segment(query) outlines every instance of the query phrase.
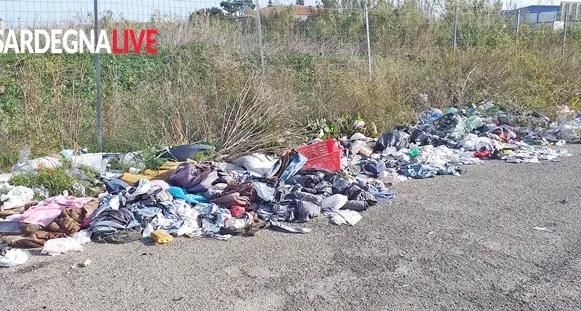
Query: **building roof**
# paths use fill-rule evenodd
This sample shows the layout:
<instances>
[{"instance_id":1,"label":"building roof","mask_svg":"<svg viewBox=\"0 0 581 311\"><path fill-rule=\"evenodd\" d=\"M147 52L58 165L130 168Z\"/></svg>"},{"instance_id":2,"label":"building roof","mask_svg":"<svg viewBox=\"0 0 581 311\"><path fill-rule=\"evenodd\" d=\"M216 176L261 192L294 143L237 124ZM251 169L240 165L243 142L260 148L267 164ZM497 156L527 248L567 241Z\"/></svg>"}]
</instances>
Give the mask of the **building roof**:
<instances>
[{"instance_id":1,"label":"building roof","mask_svg":"<svg viewBox=\"0 0 581 311\"><path fill-rule=\"evenodd\" d=\"M560 5L532 5L525 7L521 8L521 10L525 10L529 13L538 13L549 12L560 11Z\"/></svg>"},{"instance_id":2,"label":"building roof","mask_svg":"<svg viewBox=\"0 0 581 311\"><path fill-rule=\"evenodd\" d=\"M504 15L516 15L519 11L522 13L528 13L537 14L551 12L559 12L560 10L560 6L556 5L530 5L532 6L522 7L517 9L511 10L503 10L500 12Z\"/></svg>"}]
</instances>

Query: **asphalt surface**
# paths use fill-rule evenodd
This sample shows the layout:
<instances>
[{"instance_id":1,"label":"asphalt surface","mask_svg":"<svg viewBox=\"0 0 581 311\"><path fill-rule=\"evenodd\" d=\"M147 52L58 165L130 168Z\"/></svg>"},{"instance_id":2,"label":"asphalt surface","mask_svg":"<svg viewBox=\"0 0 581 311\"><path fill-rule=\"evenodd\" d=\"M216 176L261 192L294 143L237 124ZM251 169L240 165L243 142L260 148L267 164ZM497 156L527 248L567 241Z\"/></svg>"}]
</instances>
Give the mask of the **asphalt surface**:
<instances>
[{"instance_id":1,"label":"asphalt surface","mask_svg":"<svg viewBox=\"0 0 581 311\"><path fill-rule=\"evenodd\" d=\"M460 177L448 176L401 183L395 187L396 200L389 204L380 204L363 213L363 219L354 227L330 225L323 216L306 225L315 230L307 235L295 235L266 231L254 237L236 237L226 242L202 238L177 238L172 244L153 246L138 242L122 245L87 244L83 253L69 253L55 257L43 256L34 251L26 265L0 270L0 310L347 310L581 310L581 252L580 173L581 147L567 146L575 155L561 161L530 164L512 164L496 161L477 166L468 166L466 174ZM93 264L84 268L71 268L89 258Z\"/></svg>"}]
</instances>

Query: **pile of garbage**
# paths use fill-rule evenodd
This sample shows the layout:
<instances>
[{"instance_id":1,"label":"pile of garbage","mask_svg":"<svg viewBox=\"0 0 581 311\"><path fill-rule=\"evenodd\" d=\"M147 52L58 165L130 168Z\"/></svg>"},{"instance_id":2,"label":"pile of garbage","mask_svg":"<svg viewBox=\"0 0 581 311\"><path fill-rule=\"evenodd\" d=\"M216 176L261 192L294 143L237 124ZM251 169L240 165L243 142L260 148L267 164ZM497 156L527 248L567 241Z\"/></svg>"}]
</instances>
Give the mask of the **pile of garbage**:
<instances>
[{"instance_id":1,"label":"pile of garbage","mask_svg":"<svg viewBox=\"0 0 581 311\"><path fill-rule=\"evenodd\" d=\"M203 145L188 145L169 148L155 157L160 165L148 170L139 153L119 154L104 153L92 154L86 151L64 150L58 155L28 160L29 151L24 150L21 158L9 174L0 174L0 235L7 246L0 253L0 266L8 267L23 264L29 257L19 248L41 248L43 254L56 255L72 251L81 251L85 243L126 243L139 240L150 241L160 244L171 243L175 237L206 237L225 241L236 235L254 235L266 229L293 234L308 234L312 229L297 225L323 215L334 225L356 225L363 217L359 214L382 201L394 200L391 185L410 179L430 178L439 175L462 175L462 165L474 165L493 159L515 163L551 160L570 155L567 150L555 146L579 140L581 114L562 108L558 122L551 124L549 118L535 113L517 116L500 112L489 102L480 106L459 110L451 107L446 113L433 108L423 114L412 124L398 127L375 138L367 137L362 130L342 139L314 140L304 146L285 152L277 158L258 153L239 157L230 162L194 161L197 154L213 149ZM36 176L47 170L51 172L61 169L76 182L69 189L57 194L54 185L44 184L32 186L17 185L22 176ZM122 164L127 170L117 170L112 167L113 162ZM365 127L364 121L356 121L355 129ZM87 174L87 167L97 174ZM516 126L526 121L529 126Z\"/></svg>"},{"instance_id":2,"label":"pile of garbage","mask_svg":"<svg viewBox=\"0 0 581 311\"><path fill-rule=\"evenodd\" d=\"M414 124L399 126L395 129L384 133L377 139L372 139L359 133L353 134L349 139L343 138L341 142L347 152L344 162L344 170L351 172L362 172L385 183L392 184L400 180L429 178L438 175L461 175L462 169L458 166L480 164L492 159L515 163L527 162L531 163L546 160L554 160L571 154L565 149L553 148L567 143L578 142L581 129L581 114L566 107L560 109L558 122L551 123L549 118L536 112L523 115L507 114L497 110L495 106L488 102L476 108L462 109L451 108L445 113L437 109L431 109L422 114ZM518 126L523 123L535 126Z\"/></svg>"}]
</instances>

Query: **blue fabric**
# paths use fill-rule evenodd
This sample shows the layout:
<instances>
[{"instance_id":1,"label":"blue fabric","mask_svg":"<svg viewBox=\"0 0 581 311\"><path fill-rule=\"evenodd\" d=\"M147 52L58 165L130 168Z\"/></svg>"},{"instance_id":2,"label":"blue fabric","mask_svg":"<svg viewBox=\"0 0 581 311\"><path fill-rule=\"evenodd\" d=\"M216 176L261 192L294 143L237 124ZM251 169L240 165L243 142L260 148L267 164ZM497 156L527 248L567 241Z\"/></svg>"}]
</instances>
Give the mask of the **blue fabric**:
<instances>
[{"instance_id":1,"label":"blue fabric","mask_svg":"<svg viewBox=\"0 0 581 311\"><path fill-rule=\"evenodd\" d=\"M224 221L232 217L230 211L215 204L204 204L206 203L195 206L195 208L199 211L202 217L202 230L204 235L208 237L214 237L219 236L220 229L224 226Z\"/></svg>"},{"instance_id":2,"label":"blue fabric","mask_svg":"<svg viewBox=\"0 0 581 311\"><path fill-rule=\"evenodd\" d=\"M275 193L275 189L266 185L265 183L259 182L254 182L254 187L257 194L261 199L267 202L270 202L274 200Z\"/></svg>"},{"instance_id":3,"label":"blue fabric","mask_svg":"<svg viewBox=\"0 0 581 311\"><path fill-rule=\"evenodd\" d=\"M144 218L150 220L159 213L162 212L162 209L157 207L147 207L141 206L136 209L133 211L135 219L141 222Z\"/></svg>"},{"instance_id":4,"label":"blue fabric","mask_svg":"<svg viewBox=\"0 0 581 311\"><path fill-rule=\"evenodd\" d=\"M376 191L370 191L370 193L374 195L374 197L378 200L390 200L394 199L395 196L393 192L389 193L380 192Z\"/></svg>"},{"instance_id":5,"label":"blue fabric","mask_svg":"<svg viewBox=\"0 0 581 311\"><path fill-rule=\"evenodd\" d=\"M289 165L288 166L282 174L280 178L282 181L286 181L296 174L306 163L308 160L306 157L299 153L297 153L293 158Z\"/></svg>"},{"instance_id":6,"label":"blue fabric","mask_svg":"<svg viewBox=\"0 0 581 311\"><path fill-rule=\"evenodd\" d=\"M433 177L438 174L438 169L434 168L430 166L418 163L414 163L416 164L411 164L407 165L402 168L402 174L407 177L415 179L421 179Z\"/></svg>"},{"instance_id":7,"label":"blue fabric","mask_svg":"<svg viewBox=\"0 0 581 311\"><path fill-rule=\"evenodd\" d=\"M281 180L286 182L288 180L298 172L305 165L308 160L305 156L297 152L292 158L290 162L283 172L279 178ZM273 176L278 170L282 164L280 159L275 162L275 163L268 172L267 176Z\"/></svg>"},{"instance_id":8,"label":"blue fabric","mask_svg":"<svg viewBox=\"0 0 581 311\"><path fill-rule=\"evenodd\" d=\"M110 180L106 180L103 182L106 188L107 193L116 194L130 187L129 186L126 182L118 179L108 179Z\"/></svg>"},{"instance_id":9,"label":"blue fabric","mask_svg":"<svg viewBox=\"0 0 581 311\"><path fill-rule=\"evenodd\" d=\"M185 190L185 189L178 187L170 187L170 188L166 190L175 198L177 199L181 199L189 203L195 203L193 204L204 203L208 203L209 201L208 199L200 195L188 194Z\"/></svg>"},{"instance_id":10,"label":"blue fabric","mask_svg":"<svg viewBox=\"0 0 581 311\"><path fill-rule=\"evenodd\" d=\"M442 114L432 109L431 109L427 112L429 116L429 117L420 118L421 123L426 124L430 124L442 117Z\"/></svg>"}]
</instances>

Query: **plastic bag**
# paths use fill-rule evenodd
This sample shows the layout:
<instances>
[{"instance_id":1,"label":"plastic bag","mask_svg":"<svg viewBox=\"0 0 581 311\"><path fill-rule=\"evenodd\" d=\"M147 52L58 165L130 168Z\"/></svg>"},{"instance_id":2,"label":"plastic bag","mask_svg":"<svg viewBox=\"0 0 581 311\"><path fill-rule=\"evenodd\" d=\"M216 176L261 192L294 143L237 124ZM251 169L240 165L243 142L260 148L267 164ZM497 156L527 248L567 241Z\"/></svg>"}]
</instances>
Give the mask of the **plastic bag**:
<instances>
[{"instance_id":1,"label":"plastic bag","mask_svg":"<svg viewBox=\"0 0 581 311\"><path fill-rule=\"evenodd\" d=\"M578 129L572 126L568 125L561 125L561 126L554 128L550 129L546 135L546 139L550 141L557 141L561 140L570 141L575 140L576 137L577 139L577 133Z\"/></svg>"},{"instance_id":2,"label":"plastic bag","mask_svg":"<svg viewBox=\"0 0 581 311\"><path fill-rule=\"evenodd\" d=\"M389 147L395 147L399 150L408 147L410 139L410 134L400 131L394 131L396 130L384 133L377 141L374 147L375 151L382 151Z\"/></svg>"},{"instance_id":3,"label":"plastic bag","mask_svg":"<svg viewBox=\"0 0 581 311\"><path fill-rule=\"evenodd\" d=\"M455 139L459 139L465 134L466 130L466 122L465 124L466 119L457 115L454 116L455 122L454 120L455 125L451 130L449 133L449 137Z\"/></svg>"},{"instance_id":4,"label":"plastic bag","mask_svg":"<svg viewBox=\"0 0 581 311\"><path fill-rule=\"evenodd\" d=\"M206 151L214 151L216 147L207 145L199 144L190 144L178 146L171 148L159 156L162 158L168 159L174 161L174 160L179 162L183 161L187 161L189 159L194 159L198 153Z\"/></svg>"},{"instance_id":5,"label":"plastic bag","mask_svg":"<svg viewBox=\"0 0 581 311\"><path fill-rule=\"evenodd\" d=\"M73 237L77 243L78 243L81 245L91 242L90 236L91 238L91 232L88 230L83 230L79 232L78 232L73 235Z\"/></svg>"},{"instance_id":6,"label":"plastic bag","mask_svg":"<svg viewBox=\"0 0 581 311\"><path fill-rule=\"evenodd\" d=\"M443 116L443 112L441 110L432 108L426 112L419 118L421 122L425 124L432 123L437 120Z\"/></svg>"},{"instance_id":7,"label":"plastic bag","mask_svg":"<svg viewBox=\"0 0 581 311\"><path fill-rule=\"evenodd\" d=\"M24 165L29 159L29 157L31 153L30 147L27 145L26 145L20 150L18 164Z\"/></svg>"},{"instance_id":8,"label":"plastic bag","mask_svg":"<svg viewBox=\"0 0 581 311\"><path fill-rule=\"evenodd\" d=\"M77 197L84 197L85 195L85 191L86 191L84 186L78 183L74 183L72 187L73 187L73 194Z\"/></svg>"},{"instance_id":9,"label":"plastic bag","mask_svg":"<svg viewBox=\"0 0 581 311\"><path fill-rule=\"evenodd\" d=\"M324 199L321 204L323 211L337 211L346 204L348 200L347 196L339 194L336 194L331 196Z\"/></svg>"},{"instance_id":10,"label":"plastic bag","mask_svg":"<svg viewBox=\"0 0 581 311\"><path fill-rule=\"evenodd\" d=\"M146 168L145 164L142 159L142 154L138 152L129 152L131 153L124 154L121 158L119 162L123 165L127 167L134 167L140 169L144 169Z\"/></svg>"},{"instance_id":11,"label":"plastic bag","mask_svg":"<svg viewBox=\"0 0 581 311\"><path fill-rule=\"evenodd\" d=\"M465 124L465 128L467 132L470 132L474 130L483 126L483 122L481 118L478 116L473 115L466 120Z\"/></svg>"},{"instance_id":12,"label":"plastic bag","mask_svg":"<svg viewBox=\"0 0 581 311\"><path fill-rule=\"evenodd\" d=\"M394 172L393 172L384 171L380 172L377 179L387 184L394 184L398 182L399 182L399 174L398 174Z\"/></svg>"},{"instance_id":13,"label":"plastic bag","mask_svg":"<svg viewBox=\"0 0 581 311\"><path fill-rule=\"evenodd\" d=\"M24 163L15 164L12 168L12 171L17 172L33 172L37 170L41 167L49 169L54 169L63 165L58 159L50 157L45 157L29 160Z\"/></svg>"},{"instance_id":14,"label":"plastic bag","mask_svg":"<svg viewBox=\"0 0 581 311\"><path fill-rule=\"evenodd\" d=\"M78 241L73 238L67 237L69 238L61 238L53 239L46 241L41 251L41 254L47 254L53 256L59 255L62 253L66 253L70 251L82 251L83 249L82 245Z\"/></svg>"},{"instance_id":15,"label":"plastic bag","mask_svg":"<svg viewBox=\"0 0 581 311\"><path fill-rule=\"evenodd\" d=\"M362 120L357 120L353 123L353 127L356 128L363 128L365 126L365 122Z\"/></svg>"},{"instance_id":16,"label":"plastic bag","mask_svg":"<svg viewBox=\"0 0 581 311\"><path fill-rule=\"evenodd\" d=\"M258 196L263 200L267 202L269 202L274 201L275 193L275 188L270 187L266 184L261 182L255 182L254 184L254 188Z\"/></svg>"},{"instance_id":17,"label":"plastic bag","mask_svg":"<svg viewBox=\"0 0 581 311\"><path fill-rule=\"evenodd\" d=\"M368 157L370 157L373 153L373 151L365 146L360 149L360 153Z\"/></svg>"},{"instance_id":18,"label":"plastic bag","mask_svg":"<svg viewBox=\"0 0 581 311\"><path fill-rule=\"evenodd\" d=\"M24 264L28 259L28 255L23 251L19 249L6 248L0 251L0 267L11 267Z\"/></svg>"},{"instance_id":19,"label":"plastic bag","mask_svg":"<svg viewBox=\"0 0 581 311\"><path fill-rule=\"evenodd\" d=\"M276 161L263 154L256 153L251 155L241 157L234 160L233 163L238 166L261 175L263 178L269 172L270 168L274 165L275 162Z\"/></svg>"},{"instance_id":20,"label":"plastic bag","mask_svg":"<svg viewBox=\"0 0 581 311\"><path fill-rule=\"evenodd\" d=\"M13 174L9 173L0 173L0 185L6 183L7 183L13 178ZM5 191L9 191L11 189L9 189ZM3 191L1 188L0 191Z\"/></svg>"},{"instance_id":21,"label":"plastic bag","mask_svg":"<svg viewBox=\"0 0 581 311\"><path fill-rule=\"evenodd\" d=\"M34 193L35 194L44 199L48 199L50 196L49 190L44 187L45 186L41 186L39 187L33 187L32 189Z\"/></svg>"},{"instance_id":22,"label":"plastic bag","mask_svg":"<svg viewBox=\"0 0 581 311\"><path fill-rule=\"evenodd\" d=\"M353 226L354 225L362 219L362 217L357 211L349 210L339 210L334 213L330 214L329 215L331 223L335 224L336 225L348 224Z\"/></svg>"},{"instance_id":23,"label":"plastic bag","mask_svg":"<svg viewBox=\"0 0 581 311\"><path fill-rule=\"evenodd\" d=\"M63 149L59 154L65 158L65 159L69 159L73 157L75 154L75 150L73 149Z\"/></svg>"},{"instance_id":24,"label":"plastic bag","mask_svg":"<svg viewBox=\"0 0 581 311\"><path fill-rule=\"evenodd\" d=\"M21 186L17 186L11 190L5 195L0 195L0 201L5 203L0 206L0 210L7 210L22 207L26 204L32 202L34 195L34 191L27 187Z\"/></svg>"},{"instance_id":25,"label":"plastic bag","mask_svg":"<svg viewBox=\"0 0 581 311\"><path fill-rule=\"evenodd\" d=\"M359 140L366 141L370 140L364 134L360 133L355 133L351 136L350 141L357 141Z\"/></svg>"},{"instance_id":26,"label":"plastic bag","mask_svg":"<svg viewBox=\"0 0 581 311\"><path fill-rule=\"evenodd\" d=\"M142 236L144 238L149 238L154 230L153 226L151 224L147 224L147 226L143 229Z\"/></svg>"},{"instance_id":27,"label":"plastic bag","mask_svg":"<svg viewBox=\"0 0 581 311\"><path fill-rule=\"evenodd\" d=\"M459 141L459 147L463 148L469 151L479 151L483 148L490 151L494 150L497 147L502 147L497 145L499 143L486 137L479 137L473 134L469 134Z\"/></svg>"},{"instance_id":28,"label":"plastic bag","mask_svg":"<svg viewBox=\"0 0 581 311\"><path fill-rule=\"evenodd\" d=\"M366 143L363 141L358 140L353 142L352 141L350 148L351 153L356 154L358 154L364 147L365 149Z\"/></svg>"}]
</instances>

